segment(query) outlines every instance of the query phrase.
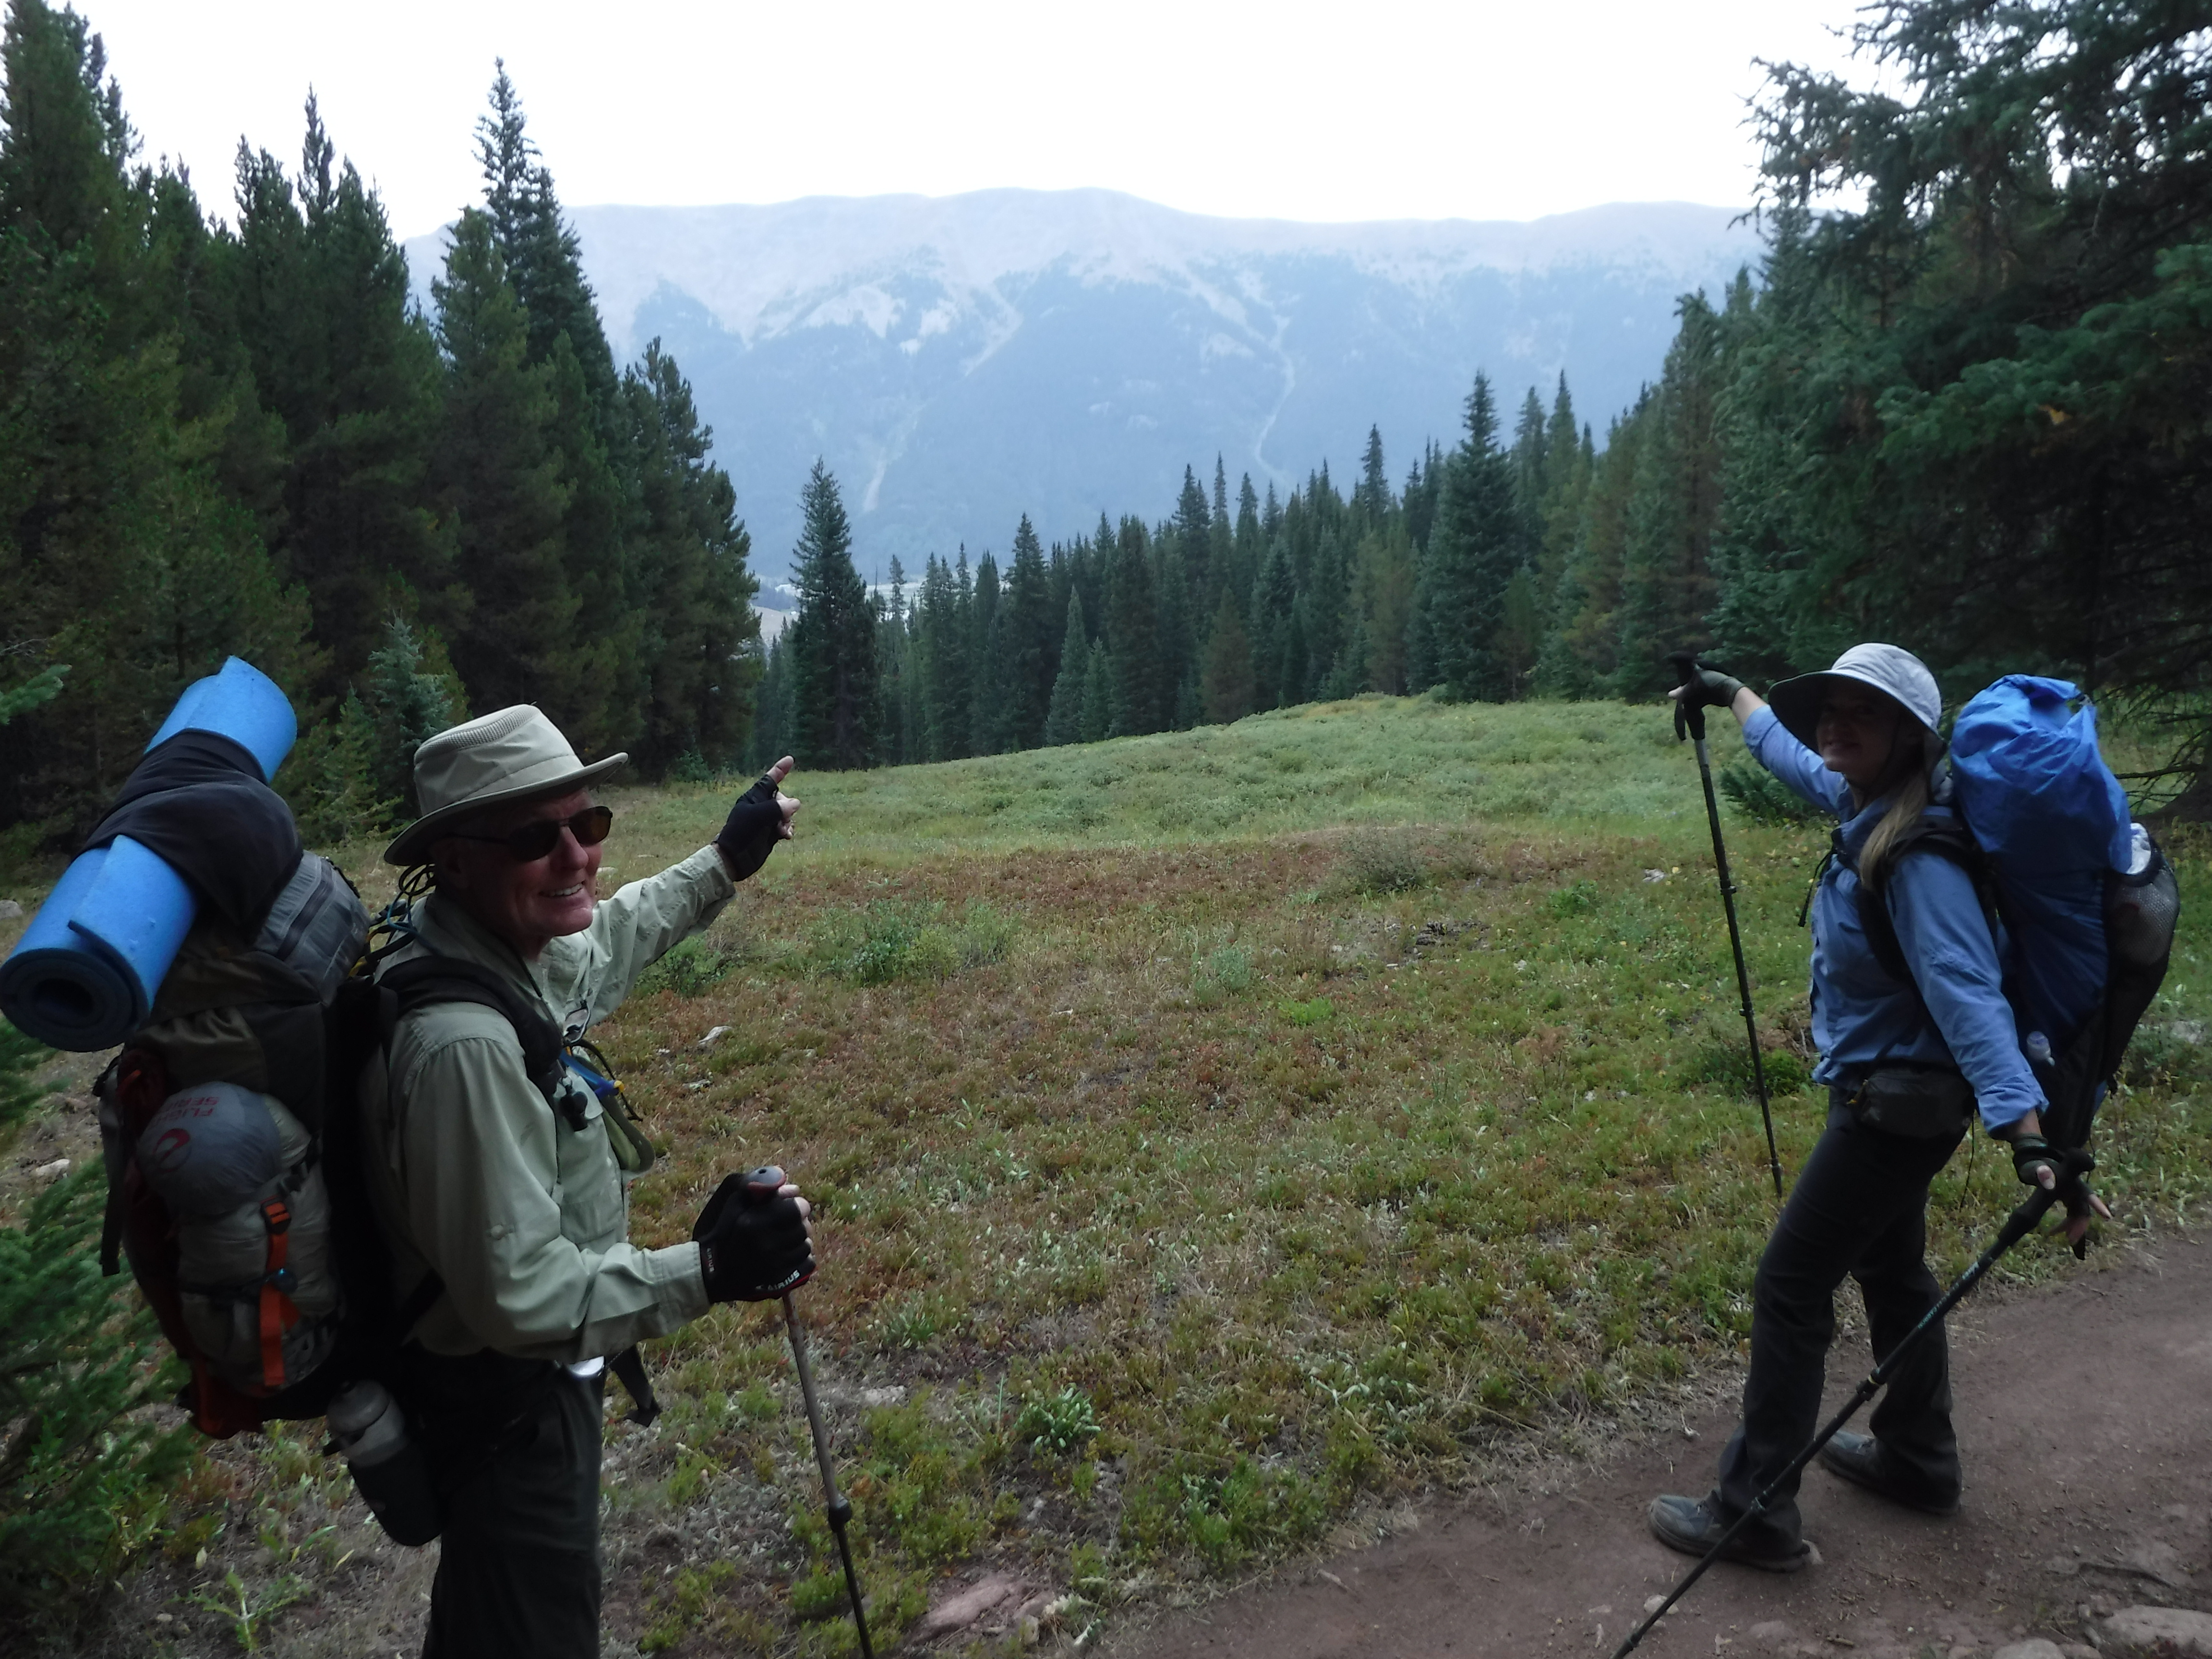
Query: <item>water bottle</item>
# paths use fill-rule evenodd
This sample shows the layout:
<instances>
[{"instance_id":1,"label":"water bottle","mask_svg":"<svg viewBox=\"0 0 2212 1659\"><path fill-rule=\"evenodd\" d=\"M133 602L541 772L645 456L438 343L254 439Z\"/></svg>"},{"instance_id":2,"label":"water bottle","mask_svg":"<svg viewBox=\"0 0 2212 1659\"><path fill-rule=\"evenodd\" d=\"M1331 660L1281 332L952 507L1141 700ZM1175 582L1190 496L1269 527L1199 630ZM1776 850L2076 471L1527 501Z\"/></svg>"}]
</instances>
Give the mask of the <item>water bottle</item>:
<instances>
[{"instance_id":1,"label":"water bottle","mask_svg":"<svg viewBox=\"0 0 2212 1659\"><path fill-rule=\"evenodd\" d=\"M2114 969L2151 969L2166 961L2172 949L2178 921L2179 902L2178 884L2172 869L2142 825L2133 825L2134 848L2130 870L2112 883L2108 890L2105 921L2107 946Z\"/></svg>"},{"instance_id":2,"label":"water bottle","mask_svg":"<svg viewBox=\"0 0 2212 1659\"><path fill-rule=\"evenodd\" d=\"M421 1444L408 1433L404 1410L386 1389L372 1378L351 1384L331 1400L326 1416L336 1447L346 1458L359 1491L388 1536L401 1545L419 1546L436 1539L442 1528L440 1507L428 1459Z\"/></svg>"}]
</instances>

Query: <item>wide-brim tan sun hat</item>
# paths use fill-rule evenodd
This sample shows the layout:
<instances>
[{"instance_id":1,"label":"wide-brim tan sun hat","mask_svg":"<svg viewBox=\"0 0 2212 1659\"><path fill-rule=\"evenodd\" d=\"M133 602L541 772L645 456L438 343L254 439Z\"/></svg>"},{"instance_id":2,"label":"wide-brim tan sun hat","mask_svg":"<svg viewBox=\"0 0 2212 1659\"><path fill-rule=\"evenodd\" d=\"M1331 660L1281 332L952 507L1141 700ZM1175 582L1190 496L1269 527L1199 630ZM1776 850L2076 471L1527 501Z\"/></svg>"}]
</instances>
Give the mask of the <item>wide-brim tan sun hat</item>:
<instances>
[{"instance_id":1,"label":"wide-brim tan sun hat","mask_svg":"<svg viewBox=\"0 0 2212 1659\"><path fill-rule=\"evenodd\" d=\"M1817 729L1822 703L1832 684L1845 680L1881 691L1897 702L1941 746L1942 697L1933 674L1917 657L1897 645L1868 642L1851 647L1838 657L1829 670L1801 675L1772 685L1767 699L1779 723L1808 748L1818 748Z\"/></svg>"},{"instance_id":2,"label":"wide-brim tan sun hat","mask_svg":"<svg viewBox=\"0 0 2212 1659\"><path fill-rule=\"evenodd\" d=\"M490 807L534 797L559 797L624 766L628 754L621 752L586 765L553 722L534 705L515 705L453 726L422 742L413 760L416 794L424 811L385 849L384 861L403 868L426 862L434 842L459 820Z\"/></svg>"}]
</instances>

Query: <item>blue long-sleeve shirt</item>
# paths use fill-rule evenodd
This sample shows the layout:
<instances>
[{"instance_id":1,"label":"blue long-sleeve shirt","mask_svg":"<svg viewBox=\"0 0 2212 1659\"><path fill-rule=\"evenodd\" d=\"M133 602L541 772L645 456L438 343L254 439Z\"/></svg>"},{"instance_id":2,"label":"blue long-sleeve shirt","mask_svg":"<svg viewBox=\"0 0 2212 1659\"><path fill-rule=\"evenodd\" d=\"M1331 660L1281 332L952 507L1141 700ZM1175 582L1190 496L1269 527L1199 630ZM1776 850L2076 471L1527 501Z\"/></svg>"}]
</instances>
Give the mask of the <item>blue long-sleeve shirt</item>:
<instances>
[{"instance_id":1,"label":"blue long-sleeve shirt","mask_svg":"<svg viewBox=\"0 0 2212 1659\"><path fill-rule=\"evenodd\" d=\"M1762 766L1803 799L1841 820L1836 843L1842 856L1828 862L1812 902L1811 1028L1823 1057L1814 1075L1821 1083L1853 1082L1880 1064L1900 1062L1954 1066L1973 1089L1983 1122L1994 1133L2046 1103L2020 1044L2014 1015L2003 994L2000 951L1970 877L1952 860L1935 853L1909 853L1895 863L1887 884L1887 902L1912 981L1898 980L1881 965L1859 923L1858 878L1850 864L1889 806L1886 799L1852 813L1849 785L1762 708L1743 723L1745 744ZM1948 818L1948 807L1930 806L1931 817Z\"/></svg>"}]
</instances>

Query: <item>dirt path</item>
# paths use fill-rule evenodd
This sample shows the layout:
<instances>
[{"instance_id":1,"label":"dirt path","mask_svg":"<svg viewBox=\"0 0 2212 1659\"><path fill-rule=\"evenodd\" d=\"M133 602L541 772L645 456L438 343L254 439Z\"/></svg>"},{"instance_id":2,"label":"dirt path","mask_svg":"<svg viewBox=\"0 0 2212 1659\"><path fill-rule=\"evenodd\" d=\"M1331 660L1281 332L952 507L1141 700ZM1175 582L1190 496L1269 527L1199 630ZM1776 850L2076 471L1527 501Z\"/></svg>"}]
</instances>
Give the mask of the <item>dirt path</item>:
<instances>
[{"instance_id":1,"label":"dirt path","mask_svg":"<svg viewBox=\"0 0 2212 1659\"><path fill-rule=\"evenodd\" d=\"M1966 1503L1954 1518L1930 1519L1884 1504L1815 1468L1807 1474L1802 1503L1821 1563L1790 1577L1724 1566L1709 1575L1638 1650L1658 1659L1692 1655L1851 1655L1865 1659L1962 1659L2034 1634L2074 1651L2087 1615L2145 1602L2212 1608L2212 1241L2171 1237L2130 1264L2044 1292L1966 1309L1954 1320L1955 1419L1966 1465ZM1609 1652L1646 1605L1690 1564L1652 1541L1642 1522L1648 1498L1661 1490L1703 1492L1734 1413L1722 1411L1617 1461L1550 1495L1512 1508L1495 1497L1478 1500L1370 1549L1303 1567L1115 1643L1125 1659L1311 1659L1355 1655L1481 1656ZM1839 1401L1858 1380L1853 1370L1831 1392Z\"/></svg>"}]
</instances>

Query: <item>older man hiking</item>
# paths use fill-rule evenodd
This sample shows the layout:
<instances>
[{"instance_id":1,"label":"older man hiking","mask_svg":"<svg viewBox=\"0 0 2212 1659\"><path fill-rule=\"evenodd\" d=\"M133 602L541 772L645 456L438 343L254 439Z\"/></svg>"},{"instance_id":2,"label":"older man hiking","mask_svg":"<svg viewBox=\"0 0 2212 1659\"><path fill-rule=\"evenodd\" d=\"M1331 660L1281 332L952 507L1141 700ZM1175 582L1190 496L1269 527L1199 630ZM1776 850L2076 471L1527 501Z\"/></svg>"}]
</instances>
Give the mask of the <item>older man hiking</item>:
<instances>
[{"instance_id":1,"label":"older man hiking","mask_svg":"<svg viewBox=\"0 0 2212 1659\"><path fill-rule=\"evenodd\" d=\"M379 964L386 985L440 975L434 997L404 1011L361 1083L370 1194L395 1260L396 1291L412 1327L392 1386L435 1471L443 1534L424 1655L592 1659L599 1653L599 1480L605 1364L728 1301L771 1298L813 1271L806 1205L788 1185L769 1204L711 1201L691 1243L649 1250L628 1243L627 1178L653 1155L620 1106L562 1058L562 1050L617 1007L647 964L712 920L790 829L798 803L780 793L788 757L741 796L712 844L601 902L593 889L612 816L587 787L625 762L622 754L586 766L546 715L520 705L453 727L422 744L413 767L422 815L386 848L386 861L411 872L403 891L426 890L402 927L407 941Z\"/></svg>"}]
</instances>

